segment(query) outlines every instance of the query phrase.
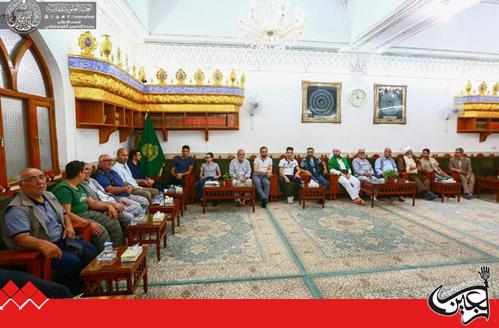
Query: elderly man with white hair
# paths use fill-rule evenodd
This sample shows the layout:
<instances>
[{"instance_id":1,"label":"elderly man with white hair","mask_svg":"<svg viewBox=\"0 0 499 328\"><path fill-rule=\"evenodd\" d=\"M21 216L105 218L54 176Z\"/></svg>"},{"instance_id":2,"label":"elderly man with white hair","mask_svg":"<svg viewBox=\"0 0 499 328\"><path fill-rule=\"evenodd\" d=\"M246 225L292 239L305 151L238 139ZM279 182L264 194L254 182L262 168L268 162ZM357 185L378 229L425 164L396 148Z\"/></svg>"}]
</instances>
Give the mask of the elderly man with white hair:
<instances>
[{"instance_id":1,"label":"elderly man with white hair","mask_svg":"<svg viewBox=\"0 0 499 328\"><path fill-rule=\"evenodd\" d=\"M353 159L352 164L353 171L354 175L357 179L366 181L377 180L375 176L374 170L370 163L367 159L367 157L365 149L359 149L357 153L357 157Z\"/></svg>"},{"instance_id":2,"label":"elderly man with white hair","mask_svg":"<svg viewBox=\"0 0 499 328\"><path fill-rule=\"evenodd\" d=\"M338 182L343 186L351 198L353 203L359 205L363 205L366 203L359 197L360 187L360 181L353 175L349 164L346 158L342 158L340 150L338 148L334 148L328 163L328 168L331 174L334 174L339 176Z\"/></svg>"},{"instance_id":3,"label":"elderly man with white hair","mask_svg":"<svg viewBox=\"0 0 499 328\"><path fill-rule=\"evenodd\" d=\"M403 148L401 152L404 156L398 159L398 167L400 171L408 173L409 180L415 182L417 186L417 192L421 195L427 200L435 200L438 196L430 191L430 183L429 179L425 176L423 167L419 160L413 155L412 147L408 146Z\"/></svg>"}]
</instances>

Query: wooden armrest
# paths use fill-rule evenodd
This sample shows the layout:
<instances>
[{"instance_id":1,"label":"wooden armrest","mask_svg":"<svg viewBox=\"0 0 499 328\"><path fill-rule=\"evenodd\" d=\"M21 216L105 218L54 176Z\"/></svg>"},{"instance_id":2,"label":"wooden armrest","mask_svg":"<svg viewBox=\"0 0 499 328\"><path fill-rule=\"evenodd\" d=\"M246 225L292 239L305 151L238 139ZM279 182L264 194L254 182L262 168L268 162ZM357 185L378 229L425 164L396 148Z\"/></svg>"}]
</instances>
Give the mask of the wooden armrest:
<instances>
[{"instance_id":1,"label":"wooden armrest","mask_svg":"<svg viewBox=\"0 0 499 328\"><path fill-rule=\"evenodd\" d=\"M35 276L44 279L51 280L51 261L49 258L45 257L41 253L37 251L23 250L19 251L13 250L6 250L4 251L0 251L0 265L11 265L22 264L26 265L28 270Z\"/></svg>"},{"instance_id":2,"label":"wooden armrest","mask_svg":"<svg viewBox=\"0 0 499 328\"><path fill-rule=\"evenodd\" d=\"M76 233L81 235L83 240L89 242L91 241L90 222L86 221L86 222L77 223L73 223L73 227Z\"/></svg>"}]
</instances>

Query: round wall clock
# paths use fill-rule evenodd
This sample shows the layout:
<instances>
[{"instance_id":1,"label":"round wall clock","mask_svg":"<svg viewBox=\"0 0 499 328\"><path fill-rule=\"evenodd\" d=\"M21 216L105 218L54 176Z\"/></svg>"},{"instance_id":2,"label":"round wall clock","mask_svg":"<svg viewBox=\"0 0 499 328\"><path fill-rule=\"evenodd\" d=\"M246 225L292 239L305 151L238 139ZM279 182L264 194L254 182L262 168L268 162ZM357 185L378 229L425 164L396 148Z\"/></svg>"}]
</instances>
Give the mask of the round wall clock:
<instances>
[{"instance_id":1,"label":"round wall clock","mask_svg":"<svg viewBox=\"0 0 499 328\"><path fill-rule=\"evenodd\" d=\"M364 105L366 103L367 97L366 93L364 90L360 89L353 89L350 95L350 101L352 105L356 107L360 107Z\"/></svg>"}]
</instances>

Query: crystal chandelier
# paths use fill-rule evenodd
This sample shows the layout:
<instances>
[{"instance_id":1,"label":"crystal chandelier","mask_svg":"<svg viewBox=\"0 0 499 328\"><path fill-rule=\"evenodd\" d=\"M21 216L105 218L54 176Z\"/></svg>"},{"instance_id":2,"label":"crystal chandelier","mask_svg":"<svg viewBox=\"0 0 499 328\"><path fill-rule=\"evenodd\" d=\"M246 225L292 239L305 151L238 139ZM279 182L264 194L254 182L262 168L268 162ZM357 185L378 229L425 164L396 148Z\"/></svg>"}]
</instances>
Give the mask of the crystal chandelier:
<instances>
[{"instance_id":1,"label":"crystal chandelier","mask_svg":"<svg viewBox=\"0 0 499 328\"><path fill-rule=\"evenodd\" d=\"M259 0L257 5L252 4L250 11L245 17L242 14L239 20L239 28L246 42L255 48L272 49L283 49L297 43L303 35L304 27L304 12L299 8L295 8L293 15L289 9L289 0Z\"/></svg>"}]
</instances>

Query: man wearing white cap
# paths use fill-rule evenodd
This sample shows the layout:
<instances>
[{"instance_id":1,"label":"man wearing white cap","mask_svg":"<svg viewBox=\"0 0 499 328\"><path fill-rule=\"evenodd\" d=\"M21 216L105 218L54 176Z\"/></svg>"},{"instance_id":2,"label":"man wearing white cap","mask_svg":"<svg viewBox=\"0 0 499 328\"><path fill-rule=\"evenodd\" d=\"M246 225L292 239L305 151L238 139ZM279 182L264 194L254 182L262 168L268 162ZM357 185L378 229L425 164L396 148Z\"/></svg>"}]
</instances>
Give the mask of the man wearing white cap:
<instances>
[{"instance_id":1,"label":"man wearing white cap","mask_svg":"<svg viewBox=\"0 0 499 328\"><path fill-rule=\"evenodd\" d=\"M430 191L430 182L428 178L422 173L424 169L419 161L415 158L413 154L412 147L408 146L402 149L403 157L398 159L398 166L399 170L408 173L409 180L415 182L417 186L417 192L425 197L426 200L435 200L438 196L434 194Z\"/></svg>"}]
</instances>

